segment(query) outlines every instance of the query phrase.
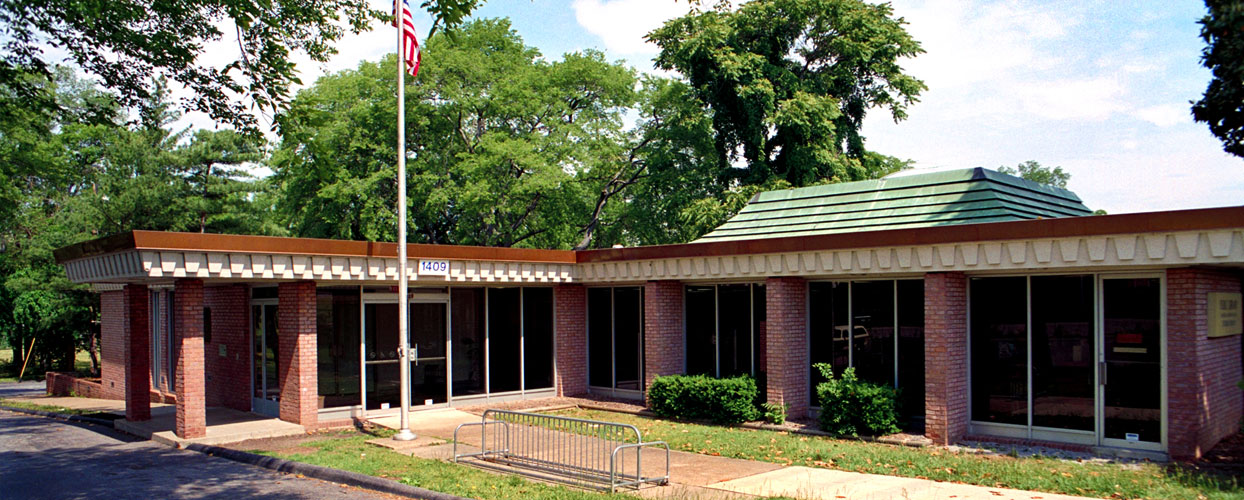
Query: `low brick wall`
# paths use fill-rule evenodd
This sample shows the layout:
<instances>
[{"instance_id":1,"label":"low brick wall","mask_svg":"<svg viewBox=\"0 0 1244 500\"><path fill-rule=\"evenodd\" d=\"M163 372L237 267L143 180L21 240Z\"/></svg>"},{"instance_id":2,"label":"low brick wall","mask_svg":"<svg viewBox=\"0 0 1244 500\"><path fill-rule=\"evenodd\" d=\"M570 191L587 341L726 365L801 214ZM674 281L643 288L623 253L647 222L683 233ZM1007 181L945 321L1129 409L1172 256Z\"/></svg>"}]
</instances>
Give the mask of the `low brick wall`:
<instances>
[{"instance_id":1,"label":"low brick wall","mask_svg":"<svg viewBox=\"0 0 1244 500\"><path fill-rule=\"evenodd\" d=\"M102 385L99 381L77 378L73 373L47 372L45 380L47 394L51 396L73 396L102 399L116 399L106 395Z\"/></svg>"}]
</instances>

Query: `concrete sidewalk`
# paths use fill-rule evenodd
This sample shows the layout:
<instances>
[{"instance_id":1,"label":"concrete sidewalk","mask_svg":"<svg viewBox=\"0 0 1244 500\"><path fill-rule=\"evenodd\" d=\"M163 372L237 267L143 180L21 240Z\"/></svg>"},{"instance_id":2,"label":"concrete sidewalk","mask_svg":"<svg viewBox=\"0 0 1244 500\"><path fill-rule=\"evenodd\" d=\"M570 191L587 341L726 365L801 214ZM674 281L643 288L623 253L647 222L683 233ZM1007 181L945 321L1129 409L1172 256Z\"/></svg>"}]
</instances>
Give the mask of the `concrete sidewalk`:
<instances>
[{"instance_id":1,"label":"concrete sidewalk","mask_svg":"<svg viewBox=\"0 0 1244 500\"><path fill-rule=\"evenodd\" d=\"M302 426L273 418L221 407L210 407L206 409L206 436L201 438L185 439L176 436L173 431L175 427L175 405L151 403L151 420L132 422L124 419L125 401L76 397L30 396L9 398L13 401L92 412L106 413L122 417L112 422L114 428L136 436L173 446L180 447L192 443L217 445L255 439L304 434L305 430Z\"/></svg>"},{"instance_id":2,"label":"concrete sidewalk","mask_svg":"<svg viewBox=\"0 0 1244 500\"><path fill-rule=\"evenodd\" d=\"M783 466L771 463L675 451L670 451L670 486L646 486L635 493L646 498L674 498L721 499L784 496L812 500L835 500L842 499L881 500L895 499L910 500L1076 500L1082 497L950 483L921 479L859 473L798 466ZM407 455L444 460L453 459L453 431L460 423L480 422L480 416L453 409L444 409L411 413L410 428L420 437L414 442L397 442L387 438L371 442ZM661 466L664 462L664 450L645 449L643 457L645 475L652 475L646 464ZM460 452L477 450L480 443L477 427L475 432L460 436ZM397 428L397 417L385 417L371 421L379 425ZM561 435L561 443L586 439L580 435ZM555 451L556 444L549 444L550 451Z\"/></svg>"}]
</instances>

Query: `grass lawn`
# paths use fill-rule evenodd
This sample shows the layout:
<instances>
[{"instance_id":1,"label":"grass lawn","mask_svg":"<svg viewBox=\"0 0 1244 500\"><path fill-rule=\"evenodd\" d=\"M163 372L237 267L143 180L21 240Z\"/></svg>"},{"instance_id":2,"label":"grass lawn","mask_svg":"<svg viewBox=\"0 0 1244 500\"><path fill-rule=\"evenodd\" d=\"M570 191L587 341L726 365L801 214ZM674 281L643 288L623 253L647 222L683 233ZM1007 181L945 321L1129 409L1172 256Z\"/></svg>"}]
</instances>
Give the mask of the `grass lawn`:
<instances>
[{"instance_id":1,"label":"grass lawn","mask_svg":"<svg viewBox=\"0 0 1244 500\"><path fill-rule=\"evenodd\" d=\"M258 451L253 452L300 462L356 472L396 480L406 484L445 493L485 500L583 500L636 499L630 495L600 493L575 488L533 482L516 476L499 475L467 466L433 460L405 456L364 442L377 436L351 431L328 434L324 439L300 444L299 448L314 448L316 452L290 453ZM392 430L378 435L392 435Z\"/></svg>"},{"instance_id":2,"label":"grass lawn","mask_svg":"<svg viewBox=\"0 0 1244 500\"><path fill-rule=\"evenodd\" d=\"M83 410L50 405L35 404L23 401L19 401L11 399L0 398L0 406L44 411L70 415L89 416L108 419L114 419L119 417L108 413L103 413L93 410Z\"/></svg>"},{"instance_id":3,"label":"grass lawn","mask_svg":"<svg viewBox=\"0 0 1244 500\"><path fill-rule=\"evenodd\" d=\"M13 366L14 352L12 348L0 348L0 383L9 382L16 382L22 366ZM91 367L89 353L85 351L80 351L76 354L75 361L75 371L81 374L89 373ZM45 374L32 366L28 366L25 374L22 380L42 380Z\"/></svg>"},{"instance_id":4,"label":"grass lawn","mask_svg":"<svg viewBox=\"0 0 1244 500\"><path fill-rule=\"evenodd\" d=\"M782 432L680 422L604 411L575 409L555 413L572 417L632 424L642 430L645 440L664 440L675 450L779 463L887 475L923 478L980 485L1098 497L1164 499L1244 499L1244 490L1238 477L1199 470L1184 464L1164 465L1148 463L1120 464L1085 463L1046 457L1019 457L956 453L938 448L915 448L801 435Z\"/></svg>"}]
</instances>

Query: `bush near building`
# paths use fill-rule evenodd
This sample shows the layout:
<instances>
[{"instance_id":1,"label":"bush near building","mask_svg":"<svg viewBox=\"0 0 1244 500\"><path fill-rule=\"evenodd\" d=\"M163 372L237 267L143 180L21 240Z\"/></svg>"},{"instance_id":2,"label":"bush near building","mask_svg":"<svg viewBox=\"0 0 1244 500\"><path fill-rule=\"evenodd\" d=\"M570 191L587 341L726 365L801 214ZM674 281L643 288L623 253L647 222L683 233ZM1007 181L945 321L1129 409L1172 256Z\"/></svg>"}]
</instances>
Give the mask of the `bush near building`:
<instances>
[{"instance_id":1,"label":"bush near building","mask_svg":"<svg viewBox=\"0 0 1244 500\"><path fill-rule=\"evenodd\" d=\"M758 389L754 379L746 375L728 378L713 378L703 375L669 375L655 378L648 392L650 408L658 416L669 418L710 420L717 423L737 423L759 419L760 414L754 403L758 396Z\"/></svg>"},{"instance_id":2,"label":"bush near building","mask_svg":"<svg viewBox=\"0 0 1244 500\"><path fill-rule=\"evenodd\" d=\"M883 435L899 432L898 421L897 392L890 386L861 381L856 377L854 368L846 368L838 378L834 376L832 366L826 363L819 363L814 366L826 380L816 386L817 400L821 408L819 420L822 429L833 434L854 436L865 435Z\"/></svg>"}]
</instances>

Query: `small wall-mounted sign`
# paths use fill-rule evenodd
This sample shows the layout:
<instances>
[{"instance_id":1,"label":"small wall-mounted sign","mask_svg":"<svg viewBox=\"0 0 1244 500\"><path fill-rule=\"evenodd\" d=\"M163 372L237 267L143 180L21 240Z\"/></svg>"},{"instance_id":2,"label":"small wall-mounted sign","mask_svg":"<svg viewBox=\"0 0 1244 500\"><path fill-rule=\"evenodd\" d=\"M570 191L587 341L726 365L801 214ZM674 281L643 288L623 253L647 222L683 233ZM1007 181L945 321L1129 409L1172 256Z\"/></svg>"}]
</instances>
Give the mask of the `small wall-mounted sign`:
<instances>
[{"instance_id":1,"label":"small wall-mounted sign","mask_svg":"<svg viewBox=\"0 0 1244 500\"><path fill-rule=\"evenodd\" d=\"M1131 442L1135 442L1139 441L1139 434L1137 433L1125 433L1125 440Z\"/></svg>"},{"instance_id":2,"label":"small wall-mounted sign","mask_svg":"<svg viewBox=\"0 0 1244 500\"><path fill-rule=\"evenodd\" d=\"M1244 317L1242 317L1241 298L1241 293L1221 292L1208 293L1209 337L1220 337L1244 334Z\"/></svg>"},{"instance_id":3,"label":"small wall-mounted sign","mask_svg":"<svg viewBox=\"0 0 1244 500\"><path fill-rule=\"evenodd\" d=\"M219 344L218 349L218 353L220 357L227 357L227 348L225 344Z\"/></svg>"},{"instance_id":4,"label":"small wall-mounted sign","mask_svg":"<svg viewBox=\"0 0 1244 500\"><path fill-rule=\"evenodd\" d=\"M418 275L425 276L447 276L449 268L449 260L420 260L418 268Z\"/></svg>"}]
</instances>

